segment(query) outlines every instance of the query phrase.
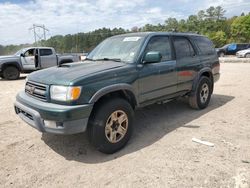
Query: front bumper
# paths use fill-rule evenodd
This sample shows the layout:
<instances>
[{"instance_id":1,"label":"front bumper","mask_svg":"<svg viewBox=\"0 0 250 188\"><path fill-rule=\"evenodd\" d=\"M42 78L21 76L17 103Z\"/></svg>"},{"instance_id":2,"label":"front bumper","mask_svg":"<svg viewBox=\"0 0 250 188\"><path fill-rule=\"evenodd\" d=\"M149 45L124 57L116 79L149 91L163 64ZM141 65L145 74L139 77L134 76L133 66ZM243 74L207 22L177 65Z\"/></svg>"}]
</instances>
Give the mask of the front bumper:
<instances>
[{"instance_id":1,"label":"front bumper","mask_svg":"<svg viewBox=\"0 0 250 188\"><path fill-rule=\"evenodd\" d=\"M246 54L236 53L236 55L238 58L242 58L246 56L244 55Z\"/></svg>"},{"instance_id":2,"label":"front bumper","mask_svg":"<svg viewBox=\"0 0 250 188\"><path fill-rule=\"evenodd\" d=\"M24 92L20 92L16 97L16 101L14 105L16 114L24 121L41 132L45 132L57 134L73 134L83 132L86 130L88 122L89 117L92 110L93 106L92 104L80 105L71 106L61 105L50 103L40 101L33 98L29 96ZM46 122L53 122L55 126L48 126Z\"/></svg>"}]
</instances>

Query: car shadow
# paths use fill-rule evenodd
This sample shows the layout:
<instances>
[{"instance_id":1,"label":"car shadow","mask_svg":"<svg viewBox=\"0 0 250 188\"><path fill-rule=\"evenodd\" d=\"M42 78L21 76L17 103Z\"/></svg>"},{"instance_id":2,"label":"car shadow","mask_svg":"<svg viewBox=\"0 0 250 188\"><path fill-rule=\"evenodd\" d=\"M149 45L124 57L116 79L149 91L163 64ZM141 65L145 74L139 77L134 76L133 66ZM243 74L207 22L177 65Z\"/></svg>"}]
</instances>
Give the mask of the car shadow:
<instances>
[{"instance_id":1,"label":"car shadow","mask_svg":"<svg viewBox=\"0 0 250 188\"><path fill-rule=\"evenodd\" d=\"M55 135L51 134L43 133L41 139L54 151L62 156L67 160L72 160L81 162L86 163L101 163L115 159L130 153L135 152L145 147L149 146L153 144L169 133L180 127L193 128L199 128L199 126L193 125L186 125L190 122L196 119L209 112L221 107L230 101L234 99L234 97L230 96L214 94L212 97L210 104L206 109L202 110L194 110L189 107L185 99L178 100L174 100L168 103L160 105L151 105L136 111L134 125L134 133L132 137L126 146L121 150L111 155L107 155L99 152L91 145L89 144L86 133L79 134L73 135Z\"/></svg>"},{"instance_id":2,"label":"car shadow","mask_svg":"<svg viewBox=\"0 0 250 188\"><path fill-rule=\"evenodd\" d=\"M11 81L22 80L26 79L26 76L20 76L18 79L14 80L9 80L2 78L0 78L1 81Z\"/></svg>"}]
</instances>

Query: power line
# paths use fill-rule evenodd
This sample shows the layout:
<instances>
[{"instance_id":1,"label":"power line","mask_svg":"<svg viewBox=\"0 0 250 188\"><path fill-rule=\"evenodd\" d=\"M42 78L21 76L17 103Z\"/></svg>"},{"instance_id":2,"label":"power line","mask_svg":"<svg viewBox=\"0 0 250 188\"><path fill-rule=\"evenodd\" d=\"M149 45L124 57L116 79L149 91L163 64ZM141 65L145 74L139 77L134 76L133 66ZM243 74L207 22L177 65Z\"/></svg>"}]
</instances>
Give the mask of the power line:
<instances>
[{"instance_id":1,"label":"power line","mask_svg":"<svg viewBox=\"0 0 250 188\"><path fill-rule=\"evenodd\" d=\"M45 26L46 25L32 24L34 25L30 28L29 29L29 30L33 30L35 44L37 47L37 42L42 40L46 40L46 32L50 32L49 31ZM39 31L40 31L41 28L43 32L42 31L42 35Z\"/></svg>"}]
</instances>

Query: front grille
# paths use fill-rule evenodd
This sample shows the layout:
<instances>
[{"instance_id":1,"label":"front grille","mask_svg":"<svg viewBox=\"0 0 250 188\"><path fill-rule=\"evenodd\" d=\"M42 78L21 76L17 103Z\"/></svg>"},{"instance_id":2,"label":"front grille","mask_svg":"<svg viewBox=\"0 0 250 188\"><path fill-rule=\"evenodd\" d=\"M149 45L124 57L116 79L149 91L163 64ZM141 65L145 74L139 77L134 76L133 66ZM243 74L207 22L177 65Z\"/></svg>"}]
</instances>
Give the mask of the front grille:
<instances>
[{"instance_id":1,"label":"front grille","mask_svg":"<svg viewBox=\"0 0 250 188\"><path fill-rule=\"evenodd\" d=\"M47 86L45 85L40 84L31 82L27 82L25 86L25 92L29 95L40 100L45 101L47 100L47 95L46 97L47 91Z\"/></svg>"}]
</instances>

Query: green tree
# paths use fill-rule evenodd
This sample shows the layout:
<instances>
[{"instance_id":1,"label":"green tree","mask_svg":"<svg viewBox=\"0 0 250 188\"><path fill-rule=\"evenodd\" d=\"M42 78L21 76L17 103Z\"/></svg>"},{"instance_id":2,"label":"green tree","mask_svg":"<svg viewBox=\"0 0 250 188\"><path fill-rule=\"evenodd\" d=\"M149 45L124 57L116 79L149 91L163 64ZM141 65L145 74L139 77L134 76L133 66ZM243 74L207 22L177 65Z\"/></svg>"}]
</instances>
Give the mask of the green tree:
<instances>
[{"instance_id":1,"label":"green tree","mask_svg":"<svg viewBox=\"0 0 250 188\"><path fill-rule=\"evenodd\" d=\"M227 40L225 32L221 31L216 31L218 32L213 32L206 35L213 41L213 42L215 46L215 47L219 47L223 46L226 42Z\"/></svg>"},{"instance_id":2,"label":"green tree","mask_svg":"<svg viewBox=\"0 0 250 188\"><path fill-rule=\"evenodd\" d=\"M177 31L178 27L178 22L176 18L168 18L165 22L166 26L165 26L167 31Z\"/></svg>"},{"instance_id":3,"label":"green tree","mask_svg":"<svg viewBox=\"0 0 250 188\"><path fill-rule=\"evenodd\" d=\"M236 18L233 22L231 26L231 29L232 37L235 41L236 42L250 42L250 15L246 15L248 16L241 16Z\"/></svg>"}]
</instances>

